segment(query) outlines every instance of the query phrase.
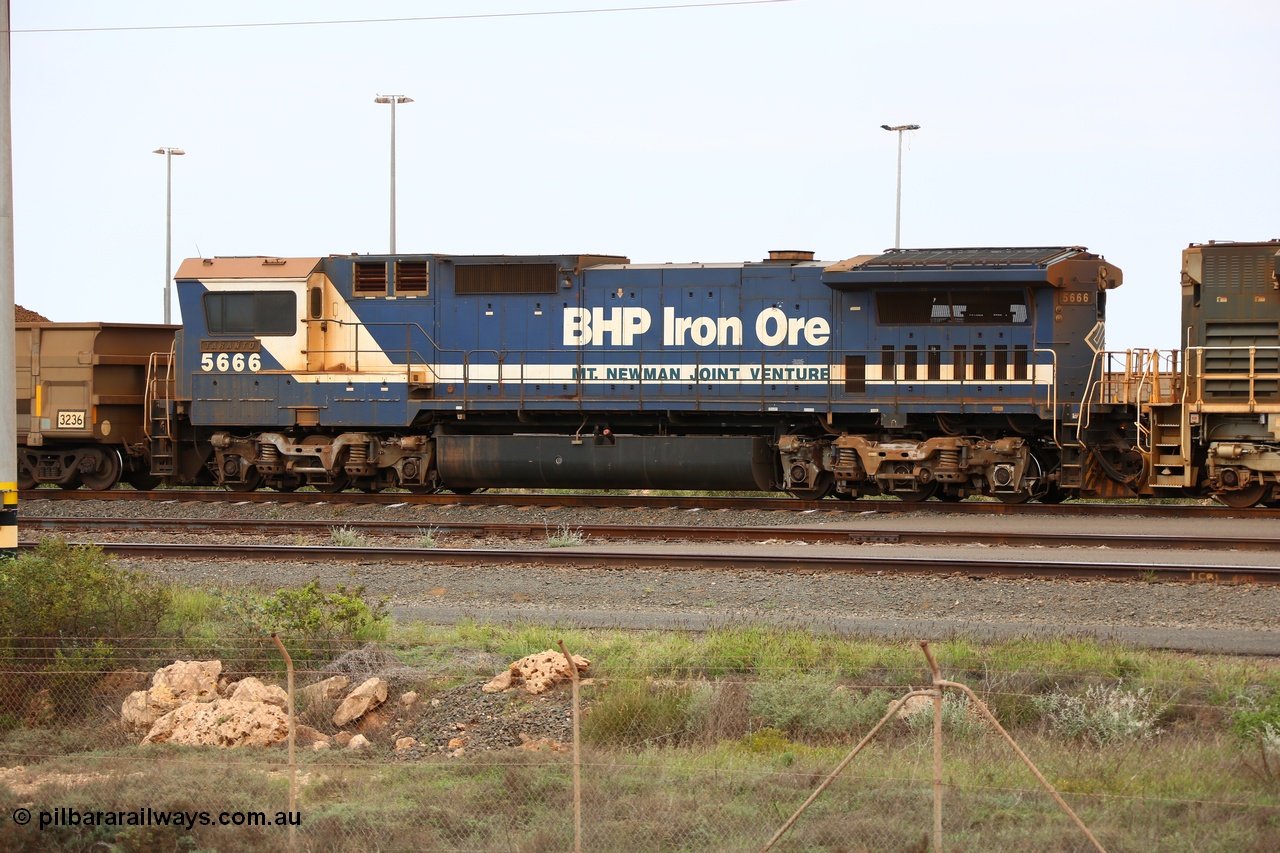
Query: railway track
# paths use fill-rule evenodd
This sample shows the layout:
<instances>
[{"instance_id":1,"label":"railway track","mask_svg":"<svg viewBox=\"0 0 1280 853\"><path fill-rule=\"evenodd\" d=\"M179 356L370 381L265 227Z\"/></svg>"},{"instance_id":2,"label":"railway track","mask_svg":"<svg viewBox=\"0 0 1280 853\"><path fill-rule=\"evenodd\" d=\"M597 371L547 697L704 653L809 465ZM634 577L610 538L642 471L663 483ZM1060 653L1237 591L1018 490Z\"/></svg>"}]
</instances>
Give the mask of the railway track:
<instances>
[{"instance_id":1,"label":"railway track","mask_svg":"<svg viewBox=\"0 0 1280 853\"><path fill-rule=\"evenodd\" d=\"M1280 568L1218 565L1211 570L1180 564L1148 562L1098 562L917 556L833 555L815 556L755 552L743 554L701 554L579 548L515 549L431 549L400 547L354 547L200 543L197 555L189 543L140 544L105 542L96 544L107 554L129 558L229 560L372 563L408 563L420 565L485 566L516 564L570 568L680 570L738 572L827 573L921 575L956 575L974 578L1005 577L1076 580L1081 579L1242 584L1280 584ZM35 547L30 543L20 543L19 548Z\"/></svg>"},{"instance_id":2,"label":"railway track","mask_svg":"<svg viewBox=\"0 0 1280 853\"><path fill-rule=\"evenodd\" d=\"M1006 504L988 500L972 500L955 503L928 501L916 503L893 499L804 501L784 496L771 497L525 493L479 493L468 495L442 493L423 495L401 492L361 493L278 492L274 491L232 492L221 490L165 489L150 491L115 489L106 491L41 489L20 492L20 502L47 500L75 500L254 503L390 505L445 505L561 507L733 510L798 511L814 510L848 514L878 513L901 514L922 512L954 515L1089 516L1133 515L1148 518L1280 518L1280 508L1256 507L1241 510L1217 504L1188 503L1158 504L1138 501L1123 503Z\"/></svg>"},{"instance_id":3,"label":"railway track","mask_svg":"<svg viewBox=\"0 0 1280 853\"><path fill-rule=\"evenodd\" d=\"M891 544L928 546L957 545L1069 547L1124 549L1189 549L1280 553L1280 536L1175 535L1130 533L966 531L888 529L856 530L847 528L766 526L752 527L616 524L585 524L570 526L588 542L627 541L773 543L793 541L843 545ZM303 534L326 536L337 528L378 537L419 537L428 531L452 539L470 538L536 540L547 538L548 524L466 522L407 523L380 521L335 521L327 520L65 517L23 516L20 528L60 534L75 530L121 532L285 536Z\"/></svg>"}]
</instances>

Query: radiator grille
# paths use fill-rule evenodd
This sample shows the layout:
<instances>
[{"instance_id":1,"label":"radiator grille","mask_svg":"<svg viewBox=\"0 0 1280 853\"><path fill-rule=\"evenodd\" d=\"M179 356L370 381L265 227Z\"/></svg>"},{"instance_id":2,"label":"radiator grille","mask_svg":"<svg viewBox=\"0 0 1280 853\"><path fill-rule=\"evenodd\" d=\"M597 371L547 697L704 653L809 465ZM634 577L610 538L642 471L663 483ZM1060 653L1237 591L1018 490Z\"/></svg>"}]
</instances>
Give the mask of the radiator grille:
<instances>
[{"instance_id":1,"label":"radiator grille","mask_svg":"<svg viewBox=\"0 0 1280 853\"><path fill-rule=\"evenodd\" d=\"M1253 360L1254 374L1268 374L1274 377L1280 373L1280 330L1277 323L1273 322L1211 322L1206 325L1204 363L1204 385L1206 398L1249 399L1249 382L1247 378L1214 378L1215 374L1248 374L1250 367L1250 347L1257 347ZM1254 398L1271 397L1280 392L1280 383L1275 378L1254 380Z\"/></svg>"},{"instance_id":2,"label":"radiator grille","mask_svg":"<svg viewBox=\"0 0 1280 853\"><path fill-rule=\"evenodd\" d=\"M455 267L455 293L459 295L474 295L512 293L557 293L557 266L553 264L460 264Z\"/></svg>"}]
</instances>

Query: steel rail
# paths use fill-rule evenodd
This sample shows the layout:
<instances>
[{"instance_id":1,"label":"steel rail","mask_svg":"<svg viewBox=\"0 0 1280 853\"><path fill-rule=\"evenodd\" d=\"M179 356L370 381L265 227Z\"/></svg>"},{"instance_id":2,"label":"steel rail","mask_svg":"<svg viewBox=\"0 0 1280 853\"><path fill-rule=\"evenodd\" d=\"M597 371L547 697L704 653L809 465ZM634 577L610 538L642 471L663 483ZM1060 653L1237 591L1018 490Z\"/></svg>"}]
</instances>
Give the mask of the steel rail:
<instances>
[{"instance_id":1,"label":"steel rail","mask_svg":"<svg viewBox=\"0 0 1280 853\"><path fill-rule=\"evenodd\" d=\"M924 545L975 544L1002 546L1105 547L1114 549L1159 548L1280 552L1280 536L1250 536L1066 532L1023 532L884 529L863 530L831 527L757 526L746 527L620 524L583 524L568 526L590 540L765 542L775 540L857 545L876 544ZM415 523L382 521L250 519L60 517L22 516L18 527L45 531L90 530L286 535L308 532L323 535L340 528L380 536L414 537L430 532L452 536L532 539L545 538L551 527L542 523L425 522Z\"/></svg>"},{"instance_id":2,"label":"steel rail","mask_svg":"<svg viewBox=\"0 0 1280 853\"><path fill-rule=\"evenodd\" d=\"M550 549L443 549L261 545L92 543L111 556L156 559L213 559L232 560L371 563L409 563L423 565L475 566L536 565L577 568L734 571L922 575L946 575L1056 579L1102 579L1241 584L1280 584L1280 568L1239 565L1206 567L1148 562L1143 563L1010 560L924 556L805 556L764 553L728 554L657 553L640 551L600 551L582 547ZM19 549L34 548L34 544L19 542Z\"/></svg>"},{"instance_id":3,"label":"steel rail","mask_svg":"<svg viewBox=\"0 0 1280 853\"><path fill-rule=\"evenodd\" d=\"M1136 500L1129 503L1006 504L989 500L974 500L951 503L938 501L908 502L895 499L826 500L806 501L784 495L756 497L628 494L481 493L466 495L439 493L425 495L402 492L363 493L350 491L337 493L256 491L243 493L222 490L170 489L143 491L124 489L101 491L44 488L20 492L23 502L46 500L123 500L127 501L313 504L476 506L506 506L734 510L797 511L816 510L841 514L880 513L929 513L970 515L1129 516L1187 518L1280 518L1280 507L1233 508L1222 505L1148 503Z\"/></svg>"}]
</instances>

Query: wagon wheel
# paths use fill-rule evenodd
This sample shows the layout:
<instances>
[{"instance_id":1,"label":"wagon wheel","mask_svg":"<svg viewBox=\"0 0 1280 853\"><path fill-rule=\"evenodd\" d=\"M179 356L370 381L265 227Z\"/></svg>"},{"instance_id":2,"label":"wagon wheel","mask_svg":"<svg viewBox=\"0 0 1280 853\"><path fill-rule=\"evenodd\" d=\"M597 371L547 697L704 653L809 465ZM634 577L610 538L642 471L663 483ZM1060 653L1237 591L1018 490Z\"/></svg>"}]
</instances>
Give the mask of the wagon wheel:
<instances>
[{"instance_id":1,"label":"wagon wheel","mask_svg":"<svg viewBox=\"0 0 1280 853\"><path fill-rule=\"evenodd\" d=\"M1229 507L1240 509L1253 507L1258 504L1269 491L1269 487L1265 484L1255 484L1242 489L1215 493L1213 497Z\"/></svg>"},{"instance_id":2,"label":"wagon wheel","mask_svg":"<svg viewBox=\"0 0 1280 853\"><path fill-rule=\"evenodd\" d=\"M1002 503L1010 505L1014 505L1026 503L1030 501L1032 496L1030 492L1023 491L1021 492L1000 492L993 495Z\"/></svg>"},{"instance_id":3,"label":"wagon wheel","mask_svg":"<svg viewBox=\"0 0 1280 853\"><path fill-rule=\"evenodd\" d=\"M20 459L18 466L17 479L17 486L19 490L28 490L36 488L37 484L35 477Z\"/></svg>"},{"instance_id":4,"label":"wagon wheel","mask_svg":"<svg viewBox=\"0 0 1280 853\"><path fill-rule=\"evenodd\" d=\"M477 491L477 487L451 487L446 490L455 494L465 496L473 494Z\"/></svg>"},{"instance_id":5,"label":"wagon wheel","mask_svg":"<svg viewBox=\"0 0 1280 853\"><path fill-rule=\"evenodd\" d=\"M92 490L101 491L109 490L117 484L121 477L123 468L119 453L113 448L109 448L101 453L98 466L93 472L82 472L80 478L84 485Z\"/></svg>"},{"instance_id":6,"label":"wagon wheel","mask_svg":"<svg viewBox=\"0 0 1280 853\"><path fill-rule=\"evenodd\" d=\"M814 487L807 489L788 489L789 494L801 500L822 500L834 489L834 475L830 472L820 472L816 478Z\"/></svg>"},{"instance_id":7,"label":"wagon wheel","mask_svg":"<svg viewBox=\"0 0 1280 853\"><path fill-rule=\"evenodd\" d=\"M431 494L440 491L436 487L424 484L413 484L404 486L410 493L417 494Z\"/></svg>"},{"instance_id":8,"label":"wagon wheel","mask_svg":"<svg viewBox=\"0 0 1280 853\"><path fill-rule=\"evenodd\" d=\"M941 502L952 503L957 503L963 501L965 496L956 491L943 487L937 490L934 496Z\"/></svg>"},{"instance_id":9,"label":"wagon wheel","mask_svg":"<svg viewBox=\"0 0 1280 853\"><path fill-rule=\"evenodd\" d=\"M936 493L938 488L936 482L932 482L914 490L900 490L891 493L904 502L916 503L926 501Z\"/></svg>"},{"instance_id":10,"label":"wagon wheel","mask_svg":"<svg viewBox=\"0 0 1280 853\"><path fill-rule=\"evenodd\" d=\"M73 475L68 481L57 483L58 487L65 490L75 490L80 488L82 484L79 475Z\"/></svg>"}]
</instances>

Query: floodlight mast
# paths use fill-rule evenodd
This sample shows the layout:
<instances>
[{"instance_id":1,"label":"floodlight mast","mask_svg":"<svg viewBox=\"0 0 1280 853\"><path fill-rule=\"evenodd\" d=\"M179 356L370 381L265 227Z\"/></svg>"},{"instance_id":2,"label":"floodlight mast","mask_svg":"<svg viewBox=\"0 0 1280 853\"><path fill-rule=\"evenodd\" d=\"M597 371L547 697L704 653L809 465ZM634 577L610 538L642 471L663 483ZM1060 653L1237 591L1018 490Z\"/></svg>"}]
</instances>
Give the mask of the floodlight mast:
<instances>
[{"instance_id":1,"label":"floodlight mast","mask_svg":"<svg viewBox=\"0 0 1280 853\"><path fill-rule=\"evenodd\" d=\"M166 155L166 263L163 302L163 321L166 325L171 324L171 285L172 279L171 256L172 184L172 174L171 165L173 156L180 156L186 154L183 149L172 147L164 147L153 150L153 153Z\"/></svg>"},{"instance_id":2,"label":"floodlight mast","mask_svg":"<svg viewBox=\"0 0 1280 853\"><path fill-rule=\"evenodd\" d=\"M390 253L394 254L396 250L396 140L395 109L397 104L414 102L412 98L402 95L379 95L375 97L374 103L391 105L390 174Z\"/></svg>"},{"instance_id":3,"label":"floodlight mast","mask_svg":"<svg viewBox=\"0 0 1280 853\"><path fill-rule=\"evenodd\" d=\"M900 225L902 178L902 139L904 131L912 131L920 129L920 124L905 124L895 126L881 125L882 129L889 131L894 131L898 133L897 174L897 185L895 215L895 234L894 249L900 248Z\"/></svg>"}]
</instances>

